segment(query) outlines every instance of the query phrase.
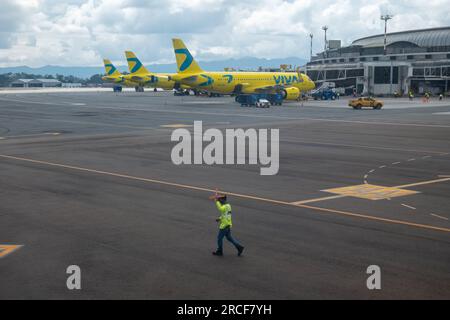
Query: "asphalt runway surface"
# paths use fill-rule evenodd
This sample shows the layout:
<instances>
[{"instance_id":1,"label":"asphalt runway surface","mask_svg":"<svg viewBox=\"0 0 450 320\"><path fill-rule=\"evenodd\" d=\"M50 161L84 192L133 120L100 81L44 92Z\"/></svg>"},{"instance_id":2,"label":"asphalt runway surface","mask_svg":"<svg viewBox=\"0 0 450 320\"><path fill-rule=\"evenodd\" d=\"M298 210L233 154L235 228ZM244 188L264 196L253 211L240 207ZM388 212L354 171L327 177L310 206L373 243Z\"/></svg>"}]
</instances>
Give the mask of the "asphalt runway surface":
<instances>
[{"instance_id":1,"label":"asphalt runway surface","mask_svg":"<svg viewBox=\"0 0 450 320\"><path fill-rule=\"evenodd\" d=\"M79 93L0 94L0 299L450 299L450 101L425 103L420 101L386 100L386 108L380 111L349 109L346 101L291 103L268 109L242 108L230 98L175 97L167 93ZM260 165L176 166L171 162L171 151L175 144L170 138L174 128L186 126L189 131L194 121L203 121L204 128L263 128L280 130L280 170L277 176L260 176ZM225 242L225 258L214 257L217 230L215 205L207 199L216 188L228 193L233 210L233 235L247 247L240 259L230 244ZM366 270L371 264L381 267L382 290L368 290ZM74 264L81 268L81 290L68 290L66 268ZM3 245L17 245L22 247L8 253Z\"/></svg>"}]
</instances>

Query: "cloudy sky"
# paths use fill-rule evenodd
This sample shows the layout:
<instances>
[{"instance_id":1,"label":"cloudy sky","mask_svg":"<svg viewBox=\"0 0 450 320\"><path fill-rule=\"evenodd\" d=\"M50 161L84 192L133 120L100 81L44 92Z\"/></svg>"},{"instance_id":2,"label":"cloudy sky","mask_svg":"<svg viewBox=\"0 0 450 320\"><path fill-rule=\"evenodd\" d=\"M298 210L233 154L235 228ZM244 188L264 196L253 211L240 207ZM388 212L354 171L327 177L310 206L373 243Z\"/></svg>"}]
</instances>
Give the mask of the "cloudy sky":
<instances>
[{"instance_id":1,"label":"cloudy sky","mask_svg":"<svg viewBox=\"0 0 450 320\"><path fill-rule=\"evenodd\" d=\"M0 66L26 65L36 67L46 65L81 66L101 66L101 57L108 57L115 62L123 64L123 50L133 49L146 63L166 63L174 61L170 39L175 36L183 38L199 60L216 60L249 56L262 58L309 57L309 33L315 34L314 52L323 47L323 25L329 25L329 39L341 39L347 44L359 37L383 33L383 24L378 17L385 12L396 15L390 24L390 31L397 31L450 25L450 8L448 0L374 0L370 1L350 0L142 0L1 0L0 21Z\"/></svg>"}]
</instances>

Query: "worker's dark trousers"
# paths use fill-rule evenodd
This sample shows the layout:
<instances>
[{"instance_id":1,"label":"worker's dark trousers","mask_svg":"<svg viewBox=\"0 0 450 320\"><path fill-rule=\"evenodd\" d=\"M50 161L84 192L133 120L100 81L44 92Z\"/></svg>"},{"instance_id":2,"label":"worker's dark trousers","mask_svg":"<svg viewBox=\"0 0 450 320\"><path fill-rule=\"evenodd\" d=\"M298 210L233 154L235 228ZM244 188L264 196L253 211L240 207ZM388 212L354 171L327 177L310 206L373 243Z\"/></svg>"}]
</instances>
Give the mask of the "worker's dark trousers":
<instances>
[{"instance_id":1,"label":"worker's dark trousers","mask_svg":"<svg viewBox=\"0 0 450 320\"><path fill-rule=\"evenodd\" d=\"M232 237L231 233L231 229L232 228L228 227L224 229L220 229L219 232L217 240L218 242L218 252L223 252L223 239L224 237L236 247L237 250L238 248L242 246Z\"/></svg>"}]
</instances>

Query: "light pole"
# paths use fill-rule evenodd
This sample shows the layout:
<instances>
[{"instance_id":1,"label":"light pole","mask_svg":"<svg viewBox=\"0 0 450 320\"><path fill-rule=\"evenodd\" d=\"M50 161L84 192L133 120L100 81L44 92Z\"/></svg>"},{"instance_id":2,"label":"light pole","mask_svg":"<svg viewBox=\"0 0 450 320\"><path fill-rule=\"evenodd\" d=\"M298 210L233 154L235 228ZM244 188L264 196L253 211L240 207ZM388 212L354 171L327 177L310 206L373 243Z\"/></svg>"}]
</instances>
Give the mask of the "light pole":
<instances>
[{"instance_id":1,"label":"light pole","mask_svg":"<svg viewBox=\"0 0 450 320\"><path fill-rule=\"evenodd\" d=\"M326 59L327 57L327 31L329 28L329 27L325 25L325 26L322 27L322 31L323 29L325 33L325 37L324 52Z\"/></svg>"},{"instance_id":2,"label":"light pole","mask_svg":"<svg viewBox=\"0 0 450 320\"><path fill-rule=\"evenodd\" d=\"M313 39L314 35L312 33L309 35L311 40L310 43L310 61L312 61L313 53Z\"/></svg>"},{"instance_id":3,"label":"light pole","mask_svg":"<svg viewBox=\"0 0 450 320\"><path fill-rule=\"evenodd\" d=\"M393 19L393 16L388 14L386 15L382 15L380 19L385 21L385 25L384 42L384 55L387 55L387 24L389 20Z\"/></svg>"}]
</instances>

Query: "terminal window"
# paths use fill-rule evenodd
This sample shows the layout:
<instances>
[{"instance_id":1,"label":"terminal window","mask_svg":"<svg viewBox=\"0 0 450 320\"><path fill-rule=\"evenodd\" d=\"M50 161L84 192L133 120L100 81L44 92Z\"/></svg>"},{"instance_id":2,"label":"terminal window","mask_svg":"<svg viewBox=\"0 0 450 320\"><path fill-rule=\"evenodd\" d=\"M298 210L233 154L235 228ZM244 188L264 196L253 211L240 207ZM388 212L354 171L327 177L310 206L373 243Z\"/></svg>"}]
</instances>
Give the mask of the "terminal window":
<instances>
[{"instance_id":1,"label":"terminal window","mask_svg":"<svg viewBox=\"0 0 450 320\"><path fill-rule=\"evenodd\" d=\"M450 77L450 67L446 67L442 68L442 76L445 77Z\"/></svg>"},{"instance_id":2,"label":"terminal window","mask_svg":"<svg viewBox=\"0 0 450 320\"><path fill-rule=\"evenodd\" d=\"M355 77L363 77L364 75L364 69L351 69L347 70L347 76L348 78Z\"/></svg>"},{"instance_id":3,"label":"terminal window","mask_svg":"<svg viewBox=\"0 0 450 320\"><path fill-rule=\"evenodd\" d=\"M413 75L416 76L423 76L425 75L425 71L424 68L414 68L413 71Z\"/></svg>"},{"instance_id":4,"label":"terminal window","mask_svg":"<svg viewBox=\"0 0 450 320\"><path fill-rule=\"evenodd\" d=\"M339 77L339 70L329 70L327 71L326 72L326 78L329 79L338 79Z\"/></svg>"},{"instance_id":5,"label":"terminal window","mask_svg":"<svg viewBox=\"0 0 450 320\"><path fill-rule=\"evenodd\" d=\"M375 67L374 74L374 83L377 84L389 84L391 83L391 67ZM398 67L394 67L393 69L392 82L394 84L398 84L399 77L398 76L398 71L399 71Z\"/></svg>"}]
</instances>

